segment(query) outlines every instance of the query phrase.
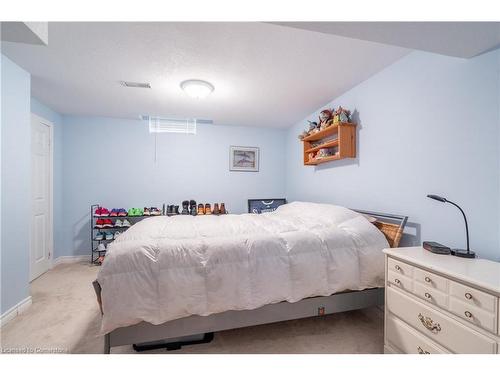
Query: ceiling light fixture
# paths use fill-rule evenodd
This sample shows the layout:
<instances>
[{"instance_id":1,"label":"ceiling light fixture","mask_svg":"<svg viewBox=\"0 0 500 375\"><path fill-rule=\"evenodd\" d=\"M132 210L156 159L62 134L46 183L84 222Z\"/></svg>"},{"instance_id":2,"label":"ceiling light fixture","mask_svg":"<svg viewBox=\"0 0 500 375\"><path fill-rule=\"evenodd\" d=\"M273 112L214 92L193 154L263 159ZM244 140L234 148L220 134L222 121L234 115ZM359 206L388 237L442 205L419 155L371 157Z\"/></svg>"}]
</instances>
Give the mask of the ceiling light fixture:
<instances>
[{"instance_id":1,"label":"ceiling light fixture","mask_svg":"<svg viewBox=\"0 0 500 375\"><path fill-rule=\"evenodd\" d=\"M197 80L191 79L193 80L188 80L181 82L180 86L186 93L190 97L198 99L202 99L207 97L215 90L214 86L210 83L206 81L201 80Z\"/></svg>"}]
</instances>

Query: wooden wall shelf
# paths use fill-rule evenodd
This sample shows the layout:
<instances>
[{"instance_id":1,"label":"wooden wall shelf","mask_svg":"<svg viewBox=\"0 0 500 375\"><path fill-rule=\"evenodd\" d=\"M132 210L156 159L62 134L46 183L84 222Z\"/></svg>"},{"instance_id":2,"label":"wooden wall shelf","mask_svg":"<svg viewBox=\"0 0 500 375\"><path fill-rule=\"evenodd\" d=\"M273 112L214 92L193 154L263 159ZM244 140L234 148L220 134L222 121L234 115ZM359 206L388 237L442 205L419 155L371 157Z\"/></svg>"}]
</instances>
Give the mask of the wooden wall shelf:
<instances>
[{"instance_id":1,"label":"wooden wall shelf","mask_svg":"<svg viewBox=\"0 0 500 375\"><path fill-rule=\"evenodd\" d=\"M356 123L338 123L316 133L309 135L302 140L304 153L303 154L304 165L316 165L331 161L340 160L346 158L356 158ZM337 152L333 155L321 158L316 157L310 161L309 154L312 153L317 155L318 151L323 148L327 148Z\"/></svg>"}]
</instances>

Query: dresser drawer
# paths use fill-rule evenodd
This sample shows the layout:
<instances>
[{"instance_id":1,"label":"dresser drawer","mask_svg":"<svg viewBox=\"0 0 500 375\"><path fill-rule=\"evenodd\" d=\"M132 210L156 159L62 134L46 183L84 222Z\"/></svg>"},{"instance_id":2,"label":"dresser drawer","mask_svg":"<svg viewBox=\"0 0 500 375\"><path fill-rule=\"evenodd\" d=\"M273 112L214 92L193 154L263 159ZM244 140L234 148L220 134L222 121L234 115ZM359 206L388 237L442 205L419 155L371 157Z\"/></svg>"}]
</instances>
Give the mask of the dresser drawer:
<instances>
[{"instance_id":1,"label":"dresser drawer","mask_svg":"<svg viewBox=\"0 0 500 375\"><path fill-rule=\"evenodd\" d=\"M389 311L424 335L453 352L458 353L496 353L496 342L489 338L463 325L449 317L432 308L428 307L396 290L394 287L388 287L386 306Z\"/></svg>"},{"instance_id":2,"label":"dresser drawer","mask_svg":"<svg viewBox=\"0 0 500 375\"><path fill-rule=\"evenodd\" d=\"M389 271L388 274L388 279L387 281L397 287L401 288L410 292L412 292L413 287L412 289L413 282L411 278L402 275L395 272Z\"/></svg>"},{"instance_id":3,"label":"dresser drawer","mask_svg":"<svg viewBox=\"0 0 500 375\"><path fill-rule=\"evenodd\" d=\"M413 266L411 266L403 262L398 261L391 258L388 258L388 271L391 271L404 276L411 278L413 277Z\"/></svg>"},{"instance_id":4,"label":"dresser drawer","mask_svg":"<svg viewBox=\"0 0 500 375\"><path fill-rule=\"evenodd\" d=\"M479 308L471 305L460 300L452 296L450 299L450 305L449 310L453 313L465 320L471 323L481 327L493 333L496 333L496 314Z\"/></svg>"},{"instance_id":5,"label":"dresser drawer","mask_svg":"<svg viewBox=\"0 0 500 375\"><path fill-rule=\"evenodd\" d=\"M450 295L454 297L463 302L476 307L493 313L496 312L497 297L459 283L450 280Z\"/></svg>"},{"instance_id":6,"label":"dresser drawer","mask_svg":"<svg viewBox=\"0 0 500 375\"><path fill-rule=\"evenodd\" d=\"M428 302L436 305L445 309L449 308L448 307L448 295L433 288L422 284L418 282L414 282L413 293Z\"/></svg>"},{"instance_id":7,"label":"dresser drawer","mask_svg":"<svg viewBox=\"0 0 500 375\"><path fill-rule=\"evenodd\" d=\"M445 278L424 270L418 268L414 268L413 275L414 280L427 286L427 287L435 289L448 294L448 280Z\"/></svg>"},{"instance_id":8,"label":"dresser drawer","mask_svg":"<svg viewBox=\"0 0 500 375\"><path fill-rule=\"evenodd\" d=\"M389 343L404 353L409 354L444 354L446 352L433 343L431 340L392 315L389 314L386 321L386 336Z\"/></svg>"}]
</instances>

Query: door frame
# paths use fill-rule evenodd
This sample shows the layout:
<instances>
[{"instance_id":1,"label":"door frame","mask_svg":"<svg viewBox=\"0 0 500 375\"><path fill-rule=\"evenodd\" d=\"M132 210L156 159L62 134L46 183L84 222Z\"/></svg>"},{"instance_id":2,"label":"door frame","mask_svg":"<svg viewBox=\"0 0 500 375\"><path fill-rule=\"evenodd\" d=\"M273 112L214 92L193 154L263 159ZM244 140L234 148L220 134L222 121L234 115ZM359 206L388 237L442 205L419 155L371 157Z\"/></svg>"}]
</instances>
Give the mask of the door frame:
<instances>
[{"instance_id":1,"label":"door frame","mask_svg":"<svg viewBox=\"0 0 500 375\"><path fill-rule=\"evenodd\" d=\"M50 201L49 208L49 269L53 268L54 256L54 220L53 216L54 200L53 187L54 183L53 179L54 175L53 170L54 169L53 158L54 130L54 126L52 122L36 114L31 113L31 123L30 129L31 139L32 141L33 129L33 122L40 122L49 127L49 138L50 136L49 145L49 197ZM33 216L33 184L31 181L30 208L30 233L29 240L30 238L29 271L29 282L31 282L37 278L33 276L32 263L32 232L31 220ZM32 147L30 142L30 164L32 161ZM30 178L32 178L33 174L32 166L30 165Z\"/></svg>"}]
</instances>

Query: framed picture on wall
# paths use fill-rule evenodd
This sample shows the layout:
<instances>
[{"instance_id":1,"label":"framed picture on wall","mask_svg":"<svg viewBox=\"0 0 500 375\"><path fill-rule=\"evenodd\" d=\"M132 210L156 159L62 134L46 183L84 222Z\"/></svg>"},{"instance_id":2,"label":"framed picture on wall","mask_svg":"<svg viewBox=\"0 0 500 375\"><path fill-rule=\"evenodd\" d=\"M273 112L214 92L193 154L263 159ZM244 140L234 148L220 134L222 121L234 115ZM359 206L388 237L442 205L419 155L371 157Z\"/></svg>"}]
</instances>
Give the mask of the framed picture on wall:
<instances>
[{"instance_id":1,"label":"framed picture on wall","mask_svg":"<svg viewBox=\"0 0 500 375\"><path fill-rule=\"evenodd\" d=\"M259 172L259 148L255 147L230 146L230 171L238 171Z\"/></svg>"}]
</instances>

